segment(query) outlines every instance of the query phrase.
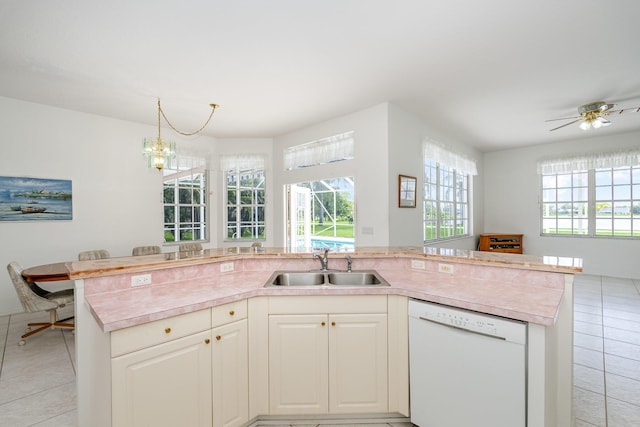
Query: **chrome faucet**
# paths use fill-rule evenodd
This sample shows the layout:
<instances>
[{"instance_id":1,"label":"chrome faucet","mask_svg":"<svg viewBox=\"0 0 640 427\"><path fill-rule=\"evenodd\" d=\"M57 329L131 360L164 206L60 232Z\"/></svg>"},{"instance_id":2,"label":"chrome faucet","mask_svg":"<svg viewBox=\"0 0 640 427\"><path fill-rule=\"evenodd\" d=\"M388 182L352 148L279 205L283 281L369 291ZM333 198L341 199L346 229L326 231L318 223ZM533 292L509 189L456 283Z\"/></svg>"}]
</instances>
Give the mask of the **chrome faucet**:
<instances>
[{"instance_id":1,"label":"chrome faucet","mask_svg":"<svg viewBox=\"0 0 640 427\"><path fill-rule=\"evenodd\" d=\"M350 255L348 255L346 256L347 264L347 272L352 272L352 259Z\"/></svg>"},{"instance_id":2,"label":"chrome faucet","mask_svg":"<svg viewBox=\"0 0 640 427\"><path fill-rule=\"evenodd\" d=\"M324 254L322 257L319 253L314 253L314 257L316 257L320 260L321 266L322 271L327 271L328 269L328 255L329 249L327 248L328 249L324 249Z\"/></svg>"}]
</instances>

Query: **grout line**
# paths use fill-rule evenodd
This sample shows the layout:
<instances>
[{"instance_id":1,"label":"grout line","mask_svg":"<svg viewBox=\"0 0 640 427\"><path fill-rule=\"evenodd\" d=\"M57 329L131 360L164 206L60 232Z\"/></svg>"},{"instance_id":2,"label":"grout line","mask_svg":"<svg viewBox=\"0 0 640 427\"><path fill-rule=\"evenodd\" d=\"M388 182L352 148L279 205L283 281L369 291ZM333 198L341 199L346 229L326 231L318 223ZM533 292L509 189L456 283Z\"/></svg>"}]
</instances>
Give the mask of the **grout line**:
<instances>
[{"instance_id":1,"label":"grout line","mask_svg":"<svg viewBox=\"0 0 640 427\"><path fill-rule=\"evenodd\" d=\"M603 289L602 276L600 276L600 296L601 300L600 313L602 333L602 349L603 371L604 380L603 383L604 399L604 403L605 427L609 426L608 406L607 391L607 364L604 345L605 345L605 336L604 313L604 300Z\"/></svg>"}]
</instances>

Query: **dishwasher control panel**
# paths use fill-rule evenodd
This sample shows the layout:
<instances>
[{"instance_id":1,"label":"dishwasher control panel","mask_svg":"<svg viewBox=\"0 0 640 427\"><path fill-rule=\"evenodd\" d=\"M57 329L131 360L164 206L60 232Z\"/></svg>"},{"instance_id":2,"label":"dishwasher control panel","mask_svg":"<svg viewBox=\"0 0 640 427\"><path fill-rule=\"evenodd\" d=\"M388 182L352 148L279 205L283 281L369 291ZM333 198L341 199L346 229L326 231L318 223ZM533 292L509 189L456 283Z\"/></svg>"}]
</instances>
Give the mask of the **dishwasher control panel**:
<instances>
[{"instance_id":1,"label":"dishwasher control panel","mask_svg":"<svg viewBox=\"0 0 640 427\"><path fill-rule=\"evenodd\" d=\"M419 319L472 332L522 344L526 343L526 323L519 321L452 307L438 304L415 300L409 300L409 316Z\"/></svg>"}]
</instances>

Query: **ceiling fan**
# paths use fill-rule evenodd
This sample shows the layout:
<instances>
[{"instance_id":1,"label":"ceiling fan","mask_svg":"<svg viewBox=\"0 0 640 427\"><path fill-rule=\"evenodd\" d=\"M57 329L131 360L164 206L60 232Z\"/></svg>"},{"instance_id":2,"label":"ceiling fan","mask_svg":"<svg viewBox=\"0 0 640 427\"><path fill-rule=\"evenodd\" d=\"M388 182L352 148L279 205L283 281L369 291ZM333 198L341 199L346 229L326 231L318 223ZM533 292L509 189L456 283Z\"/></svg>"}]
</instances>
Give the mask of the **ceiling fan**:
<instances>
[{"instance_id":1,"label":"ceiling fan","mask_svg":"<svg viewBox=\"0 0 640 427\"><path fill-rule=\"evenodd\" d=\"M613 110L616 104L609 103L602 101L596 101L578 106L578 110L579 116L560 118L546 120L545 122L565 120L570 120L572 121L549 130L552 131L568 126L574 123L581 122L579 128L583 130L595 129L609 125L612 123L606 117L613 113L621 114L624 112L631 111L640 112L640 107Z\"/></svg>"}]
</instances>

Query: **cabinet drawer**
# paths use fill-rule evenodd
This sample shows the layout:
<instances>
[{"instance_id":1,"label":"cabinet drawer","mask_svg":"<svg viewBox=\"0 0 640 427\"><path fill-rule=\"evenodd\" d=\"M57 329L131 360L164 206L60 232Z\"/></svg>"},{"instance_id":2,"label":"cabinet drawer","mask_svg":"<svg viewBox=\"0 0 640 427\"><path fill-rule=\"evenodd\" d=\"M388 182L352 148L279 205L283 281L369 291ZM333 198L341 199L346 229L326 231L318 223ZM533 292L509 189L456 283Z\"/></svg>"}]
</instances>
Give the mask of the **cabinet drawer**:
<instances>
[{"instance_id":1,"label":"cabinet drawer","mask_svg":"<svg viewBox=\"0 0 640 427\"><path fill-rule=\"evenodd\" d=\"M212 308L212 322L211 326L214 328L223 325L239 320L247 318L247 300L245 299L235 302L226 304Z\"/></svg>"},{"instance_id":2,"label":"cabinet drawer","mask_svg":"<svg viewBox=\"0 0 640 427\"><path fill-rule=\"evenodd\" d=\"M111 356L114 357L144 348L163 343L199 332L209 330L211 326L211 310L207 309L155 321L112 332L111 335Z\"/></svg>"}]
</instances>

